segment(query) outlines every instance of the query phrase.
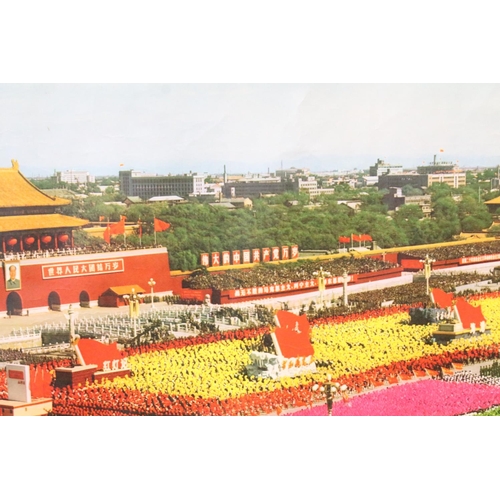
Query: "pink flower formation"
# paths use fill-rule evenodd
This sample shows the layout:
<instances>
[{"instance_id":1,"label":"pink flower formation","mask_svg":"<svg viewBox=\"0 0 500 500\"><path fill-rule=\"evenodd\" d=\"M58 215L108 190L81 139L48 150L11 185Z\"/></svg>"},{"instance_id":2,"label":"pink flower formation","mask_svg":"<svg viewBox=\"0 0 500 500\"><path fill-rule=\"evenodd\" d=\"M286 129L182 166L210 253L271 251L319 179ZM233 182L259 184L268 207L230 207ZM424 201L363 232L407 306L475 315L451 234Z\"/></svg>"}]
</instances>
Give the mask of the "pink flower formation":
<instances>
[{"instance_id":1,"label":"pink flower formation","mask_svg":"<svg viewBox=\"0 0 500 500\"><path fill-rule=\"evenodd\" d=\"M333 405L333 416L454 416L468 414L500 404L500 387L497 386L457 382L447 382L440 380L429 379L417 382L395 386L354 397L345 402L340 400ZM299 411L288 415L295 416L327 416L326 404L309 409Z\"/></svg>"}]
</instances>

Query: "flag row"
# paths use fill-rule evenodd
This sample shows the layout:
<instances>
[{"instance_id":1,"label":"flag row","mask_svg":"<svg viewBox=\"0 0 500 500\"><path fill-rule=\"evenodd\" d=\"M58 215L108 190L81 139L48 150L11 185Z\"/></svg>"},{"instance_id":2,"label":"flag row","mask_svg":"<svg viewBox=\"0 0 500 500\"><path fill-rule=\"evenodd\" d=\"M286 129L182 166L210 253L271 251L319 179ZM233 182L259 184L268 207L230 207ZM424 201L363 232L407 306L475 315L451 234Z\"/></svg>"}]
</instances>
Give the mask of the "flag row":
<instances>
[{"instance_id":1,"label":"flag row","mask_svg":"<svg viewBox=\"0 0 500 500\"><path fill-rule=\"evenodd\" d=\"M119 222L112 224L108 224L103 234L103 239L109 244L111 235L118 235L120 234L125 235L125 222L127 218L122 215ZM171 227L170 223L154 218L154 232L162 232L167 230ZM142 228L143 224L139 219L138 221L139 230L138 228L139 237L142 237ZM103 219L102 215L99 219L101 220Z\"/></svg>"},{"instance_id":2,"label":"flag row","mask_svg":"<svg viewBox=\"0 0 500 500\"><path fill-rule=\"evenodd\" d=\"M298 245L290 245L292 246L270 247L270 248L238 250L206 253L201 254L200 262L202 266L209 267L227 266L234 265L285 260L298 259L299 255Z\"/></svg>"},{"instance_id":3,"label":"flag row","mask_svg":"<svg viewBox=\"0 0 500 500\"><path fill-rule=\"evenodd\" d=\"M339 239L339 243L343 243L343 244L347 243L358 242L369 242L373 241L372 237L370 235L366 234L351 234L351 236L340 236Z\"/></svg>"}]
</instances>

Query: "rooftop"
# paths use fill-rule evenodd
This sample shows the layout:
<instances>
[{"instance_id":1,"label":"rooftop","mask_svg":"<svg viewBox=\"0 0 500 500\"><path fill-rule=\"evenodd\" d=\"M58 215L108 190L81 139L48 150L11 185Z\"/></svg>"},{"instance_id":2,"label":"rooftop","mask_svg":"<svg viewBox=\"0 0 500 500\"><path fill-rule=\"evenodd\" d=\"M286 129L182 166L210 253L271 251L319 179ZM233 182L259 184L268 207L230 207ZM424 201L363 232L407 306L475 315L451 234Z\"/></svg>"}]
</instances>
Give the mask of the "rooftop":
<instances>
[{"instance_id":1,"label":"rooftop","mask_svg":"<svg viewBox=\"0 0 500 500\"><path fill-rule=\"evenodd\" d=\"M46 194L35 186L21 174L17 160L12 160L12 168L0 168L0 208L35 207L57 207L67 205L71 203L71 201Z\"/></svg>"}]
</instances>

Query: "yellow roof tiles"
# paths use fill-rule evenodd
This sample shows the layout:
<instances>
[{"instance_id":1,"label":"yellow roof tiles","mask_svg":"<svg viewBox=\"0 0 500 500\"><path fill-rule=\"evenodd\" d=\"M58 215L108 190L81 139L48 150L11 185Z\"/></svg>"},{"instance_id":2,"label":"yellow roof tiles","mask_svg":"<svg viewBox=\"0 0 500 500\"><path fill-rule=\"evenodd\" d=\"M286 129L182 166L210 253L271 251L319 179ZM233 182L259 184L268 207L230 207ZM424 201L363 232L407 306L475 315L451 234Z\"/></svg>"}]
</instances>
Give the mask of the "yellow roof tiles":
<instances>
[{"instance_id":1,"label":"yellow roof tiles","mask_svg":"<svg viewBox=\"0 0 500 500\"><path fill-rule=\"evenodd\" d=\"M0 233L19 231L58 229L66 229L80 227L88 224L88 220L67 216L60 214L40 214L36 215L8 216L0 217Z\"/></svg>"},{"instance_id":2,"label":"yellow roof tiles","mask_svg":"<svg viewBox=\"0 0 500 500\"><path fill-rule=\"evenodd\" d=\"M29 207L39 207L43 206L52 207L67 205L71 203L71 201L47 195L41 191L23 176L19 170L18 164L16 160L12 160L12 168L0 168L0 208Z\"/></svg>"}]
</instances>

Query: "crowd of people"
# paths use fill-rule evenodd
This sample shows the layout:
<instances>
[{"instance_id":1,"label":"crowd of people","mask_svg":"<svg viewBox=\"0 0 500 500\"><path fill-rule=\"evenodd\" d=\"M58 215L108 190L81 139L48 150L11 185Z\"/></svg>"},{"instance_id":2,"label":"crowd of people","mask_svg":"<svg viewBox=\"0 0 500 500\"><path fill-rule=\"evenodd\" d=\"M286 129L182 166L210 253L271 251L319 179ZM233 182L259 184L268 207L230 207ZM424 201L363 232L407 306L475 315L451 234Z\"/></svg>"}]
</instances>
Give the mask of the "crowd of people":
<instances>
[{"instance_id":1,"label":"crowd of people","mask_svg":"<svg viewBox=\"0 0 500 500\"><path fill-rule=\"evenodd\" d=\"M429 254L429 257L438 261L457 259L463 257L487 255L500 253L500 240L495 241L481 242L477 242L469 244L451 245L433 248L418 250L413 250L404 252L405 256L413 257L423 259Z\"/></svg>"},{"instance_id":2,"label":"crowd of people","mask_svg":"<svg viewBox=\"0 0 500 500\"><path fill-rule=\"evenodd\" d=\"M282 284L318 278L321 269L327 276L340 277L345 273L350 274L358 274L394 268L396 264L380 260L363 257L359 258L349 257L344 257L339 259L325 260L303 260L295 262L275 264L263 263L248 270L242 270L232 269L220 274L195 272L183 281L183 286L187 288L200 289L231 290L235 289L276 284Z\"/></svg>"},{"instance_id":3,"label":"crowd of people","mask_svg":"<svg viewBox=\"0 0 500 500\"><path fill-rule=\"evenodd\" d=\"M251 332L247 337L244 330L230 340L215 336L207 342L194 344L192 340L181 339L167 350L158 346L151 346L129 353L128 361L134 375L85 387L60 389L54 392L54 414L67 414L214 415L251 415L279 413L291 407L310 406L321 401L322 396L311 390L313 384L324 384L326 372L340 383L348 386L350 395L393 380L440 374L443 367L451 367L453 363L464 363L497 358L500 350L500 321L494 317L500 295L492 294L481 299L483 311L489 322L490 334L478 338L458 340L448 345L428 344L423 341L433 327L421 326L416 327L406 324L407 314L402 307L388 308L376 314L372 311L346 318L333 319L313 325L311 336L319 372L301 375L293 378L267 379L246 376L244 370L249 361L249 353L258 346L260 336L266 329Z\"/></svg>"},{"instance_id":4,"label":"crowd of people","mask_svg":"<svg viewBox=\"0 0 500 500\"><path fill-rule=\"evenodd\" d=\"M425 281L417 281L402 285L348 294L348 306L344 306L341 298L333 299L332 303L324 305L320 308L311 308L302 310L311 319L329 318L335 316L346 316L379 310L383 304L388 303L401 306L410 305L414 307L432 307L432 300L427 294ZM481 281L484 277L475 273L458 273L454 274L435 274L430 277L430 288L438 288L446 292L454 292L460 286ZM468 291L457 293L457 295L467 295Z\"/></svg>"},{"instance_id":5,"label":"crowd of people","mask_svg":"<svg viewBox=\"0 0 500 500\"><path fill-rule=\"evenodd\" d=\"M14 261L31 259L56 257L97 253L123 251L129 250L155 248L159 246L138 246L126 244L107 244L97 242L97 243L82 247L76 247L66 246L56 249L27 250L14 252L0 252L0 260L10 261L14 259Z\"/></svg>"}]
</instances>

